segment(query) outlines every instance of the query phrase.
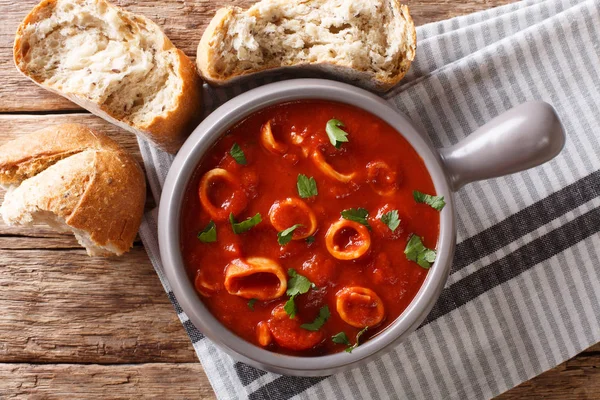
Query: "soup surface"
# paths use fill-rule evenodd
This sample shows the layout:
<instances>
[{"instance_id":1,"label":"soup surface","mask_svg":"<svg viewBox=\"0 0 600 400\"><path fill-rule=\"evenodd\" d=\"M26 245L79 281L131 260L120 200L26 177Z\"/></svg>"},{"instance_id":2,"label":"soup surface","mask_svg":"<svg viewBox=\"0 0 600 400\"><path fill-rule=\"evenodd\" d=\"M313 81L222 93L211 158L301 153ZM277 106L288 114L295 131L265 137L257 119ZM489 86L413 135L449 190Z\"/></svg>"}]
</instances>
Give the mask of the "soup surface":
<instances>
[{"instance_id":1,"label":"soup surface","mask_svg":"<svg viewBox=\"0 0 600 400\"><path fill-rule=\"evenodd\" d=\"M231 128L207 153L198 167L186 191L182 212L181 247L187 270L202 300L218 320L247 341L275 352L294 355L315 356L351 350L388 326L404 311L419 290L434 259L439 230L439 212L444 204L442 197L435 196L434 186L421 158L402 136L379 118L353 106L331 102L311 100L280 104L257 112Z\"/></svg>"}]
</instances>

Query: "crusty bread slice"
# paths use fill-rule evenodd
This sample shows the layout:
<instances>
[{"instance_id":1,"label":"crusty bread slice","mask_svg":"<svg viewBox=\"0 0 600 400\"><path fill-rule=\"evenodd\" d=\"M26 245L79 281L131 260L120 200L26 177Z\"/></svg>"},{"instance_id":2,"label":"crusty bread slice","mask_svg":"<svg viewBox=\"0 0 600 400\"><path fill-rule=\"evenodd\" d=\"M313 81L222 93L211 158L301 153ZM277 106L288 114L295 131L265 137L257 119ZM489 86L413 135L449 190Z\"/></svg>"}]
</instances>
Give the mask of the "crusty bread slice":
<instances>
[{"instance_id":1,"label":"crusty bread slice","mask_svg":"<svg viewBox=\"0 0 600 400\"><path fill-rule=\"evenodd\" d=\"M181 51L174 46L155 23L144 17L127 12L103 0L43 0L27 15L17 30L14 46L14 58L17 68L26 76L43 87L69 99L99 116L129 131L146 137L158 147L172 153L176 152L188 135L199 122L201 115L201 83L192 61Z\"/></svg>"},{"instance_id":2,"label":"crusty bread slice","mask_svg":"<svg viewBox=\"0 0 600 400\"><path fill-rule=\"evenodd\" d=\"M197 53L197 65L202 77L211 84L224 85L236 82L242 77L259 72L293 68L309 71L315 71L357 84L370 90L385 91L397 84L407 72L416 53L416 30L407 7L394 0L263 0L246 10L236 7L230 7L219 9L201 38Z\"/></svg>"},{"instance_id":3,"label":"crusty bread slice","mask_svg":"<svg viewBox=\"0 0 600 400\"><path fill-rule=\"evenodd\" d=\"M82 246L86 247L88 254L94 256L120 255L130 249L136 236L143 214L146 192L144 175L136 161L113 141L101 134L77 123L49 127L21 137L0 147L0 185L8 188L0 212L5 222L10 225L31 225L35 223L45 223L60 231L72 231Z\"/></svg>"}]
</instances>

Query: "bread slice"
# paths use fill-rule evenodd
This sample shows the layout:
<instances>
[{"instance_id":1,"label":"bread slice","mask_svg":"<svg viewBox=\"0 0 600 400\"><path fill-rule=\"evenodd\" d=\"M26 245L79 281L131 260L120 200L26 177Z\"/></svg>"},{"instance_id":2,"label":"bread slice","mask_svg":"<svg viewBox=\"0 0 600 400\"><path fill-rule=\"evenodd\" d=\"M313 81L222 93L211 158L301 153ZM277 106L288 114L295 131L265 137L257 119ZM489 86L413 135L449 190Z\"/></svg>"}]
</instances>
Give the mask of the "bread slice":
<instances>
[{"instance_id":1,"label":"bread slice","mask_svg":"<svg viewBox=\"0 0 600 400\"><path fill-rule=\"evenodd\" d=\"M113 141L99 133L79 124L64 124L43 129L0 146L0 184L7 189L0 212L6 224L26 226L38 223L45 223L60 231L72 231L80 244L86 248L89 255L94 256L120 255L130 249L138 231L144 208L146 192L144 175L136 161Z\"/></svg>"},{"instance_id":2,"label":"bread slice","mask_svg":"<svg viewBox=\"0 0 600 400\"><path fill-rule=\"evenodd\" d=\"M198 47L196 62L201 76L208 82L215 85L224 85L236 82L242 77L260 72L293 68L311 72L318 72L353 83L371 90L386 91L398 83L408 70L416 52L416 30L407 6L402 5L396 0L263 0L246 10L236 7L228 7L218 10L202 37Z\"/></svg>"},{"instance_id":3,"label":"bread slice","mask_svg":"<svg viewBox=\"0 0 600 400\"><path fill-rule=\"evenodd\" d=\"M27 15L17 30L14 46L14 58L17 68L26 76L43 87L67 98L103 118L133 133L146 137L156 146L171 153L176 152L190 132L198 125L201 115L201 83L192 61L181 51L174 46L155 23L144 17L127 12L103 0L43 0Z\"/></svg>"}]
</instances>

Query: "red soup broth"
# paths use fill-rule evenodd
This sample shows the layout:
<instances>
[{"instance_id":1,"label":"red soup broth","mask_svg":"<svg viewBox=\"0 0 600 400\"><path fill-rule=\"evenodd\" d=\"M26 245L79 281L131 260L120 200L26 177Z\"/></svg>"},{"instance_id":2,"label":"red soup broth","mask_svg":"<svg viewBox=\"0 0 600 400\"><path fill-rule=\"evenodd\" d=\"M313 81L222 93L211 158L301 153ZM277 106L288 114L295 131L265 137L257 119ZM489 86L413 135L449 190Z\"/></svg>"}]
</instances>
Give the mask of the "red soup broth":
<instances>
[{"instance_id":1,"label":"red soup broth","mask_svg":"<svg viewBox=\"0 0 600 400\"><path fill-rule=\"evenodd\" d=\"M198 166L186 190L181 215L181 249L187 271L205 305L223 325L247 341L277 353L305 356L318 356L344 351L348 346L332 342L332 336L343 331L353 345L364 324L378 322L361 336L361 343L385 329L405 310L423 284L428 270L405 257L404 250L412 233L421 237L425 246L432 249L436 247L439 231L439 212L426 204L417 203L413 197L413 190L435 195L434 186L422 159L411 146L394 128L368 112L350 105L326 101L308 100L280 104L266 108L249 116L228 130L205 155ZM284 293L275 299L254 300L234 294L241 282L234 282L226 289L226 269L234 260L242 265L251 257L266 258L280 266L286 277L290 268L314 283L314 287L295 297L297 314L292 320L281 307L290 297ZM337 259L326 247L326 235L331 225L341 220L341 211L361 207L368 211L370 246L360 257L348 260ZM336 309L336 295L348 287L367 288L380 298L351 294L358 304L364 299L376 314L383 307L383 319L376 321L351 306L345 310L363 322L348 324ZM284 207L275 220L278 230L273 226L269 213L276 202L303 202L313 214L316 230L311 239L293 240L283 246L278 243L278 232L297 223L303 224L293 232L293 239L304 236L310 231L311 223L303 207ZM244 289L262 292L264 286L267 298L277 291L278 277L268 273L258 273L242 281ZM234 180L233 184L224 179L216 179L208 187L206 196L216 210L211 216L199 197L199 187L204 174L216 168L226 170ZM359 249L364 241L353 228L343 228L333 237L332 244L338 249ZM341 121L348 140L337 148L330 143L325 126L331 118ZM244 233L234 234L229 218L229 210L234 210L235 221L240 222L259 213L263 220ZM299 173L314 178L319 193L315 196L300 198L297 186ZM331 317L315 332L301 328L300 324L313 322L324 306L328 306ZM209 243L201 242L197 236L211 221L216 224L217 241ZM381 215L396 209L401 221L395 232L381 221ZM317 151L335 172L343 176L343 181L319 168ZM239 145L246 159L246 165L239 164L229 152L235 144ZM268 122L275 145L264 144L262 132Z\"/></svg>"}]
</instances>

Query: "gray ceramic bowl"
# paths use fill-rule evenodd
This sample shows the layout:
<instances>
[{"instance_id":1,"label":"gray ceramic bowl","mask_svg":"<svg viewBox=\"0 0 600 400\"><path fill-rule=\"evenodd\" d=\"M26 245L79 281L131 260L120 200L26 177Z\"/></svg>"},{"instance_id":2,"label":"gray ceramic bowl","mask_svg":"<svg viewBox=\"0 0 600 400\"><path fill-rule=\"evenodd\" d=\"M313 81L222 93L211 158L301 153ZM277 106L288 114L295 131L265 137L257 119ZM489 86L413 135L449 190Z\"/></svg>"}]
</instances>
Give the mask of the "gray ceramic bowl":
<instances>
[{"instance_id":1,"label":"gray ceramic bowl","mask_svg":"<svg viewBox=\"0 0 600 400\"><path fill-rule=\"evenodd\" d=\"M451 266L456 240L453 193L465 184L477 180L495 177L533 167L549 160L559 153L564 144L565 138L560 121L551 106L542 102L525 103L496 118L453 147L435 150L424 134L418 131L408 118L399 113L385 101L371 93L346 84L321 79L298 79L270 84L244 93L225 103L202 122L189 137L177 155L167 177L160 202L158 230L161 257L167 277L181 306L194 324L211 340L236 359L261 369L282 374L304 376L327 375L357 366L382 354L407 336L422 323L438 298L447 278ZM315 357L300 357L276 354L249 343L225 328L207 309L198 296L186 272L180 251L180 216L183 193L196 167L207 150L230 127L247 116L267 106L300 99L320 99L347 103L366 110L387 122L408 140L425 162L438 194L445 196L447 205L441 212L439 241L437 245L438 255L422 286L409 306L387 329L360 346L350 354L343 352L338 354Z\"/></svg>"}]
</instances>

